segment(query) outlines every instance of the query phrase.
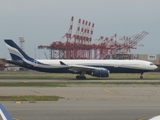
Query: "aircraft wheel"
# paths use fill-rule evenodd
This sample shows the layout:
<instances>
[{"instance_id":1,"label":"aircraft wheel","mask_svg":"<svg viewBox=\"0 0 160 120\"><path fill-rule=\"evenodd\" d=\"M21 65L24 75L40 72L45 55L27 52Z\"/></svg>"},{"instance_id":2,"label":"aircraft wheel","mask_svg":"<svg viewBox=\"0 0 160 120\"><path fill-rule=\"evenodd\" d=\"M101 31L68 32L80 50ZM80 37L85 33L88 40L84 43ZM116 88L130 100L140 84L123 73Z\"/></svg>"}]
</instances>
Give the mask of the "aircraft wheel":
<instances>
[{"instance_id":1,"label":"aircraft wheel","mask_svg":"<svg viewBox=\"0 0 160 120\"><path fill-rule=\"evenodd\" d=\"M140 76L140 79L143 79L143 76Z\"/></svg>"},{"instance_id":2,"label":"aircraft wheel","mask_svg":"<svg viewBox=\"0 0 160 120\"><path fill-rule=\"evenodd\" d=\"M86 77L84 76L76 76L76 79L86 79Z\"/></svg>"},{"instance_id":3,"label":"aircraft wheel","mask_svg":"<svg viewBox=\"0 0 160 120\"><path fill-rule=\"evenodd\" d=\"M82 79L86 79L86 77L85 76L81 76Z\"/></svg>"},{"instance_id":4,"label":"aircraft wheel","mask_svg":"<svg viewBox=\"0 0 160 120\"><path fill-rule=\"evenodd\" d=\"M76 79L80 79L80 76L76 76Z\"/></svg>"}]
</instances>

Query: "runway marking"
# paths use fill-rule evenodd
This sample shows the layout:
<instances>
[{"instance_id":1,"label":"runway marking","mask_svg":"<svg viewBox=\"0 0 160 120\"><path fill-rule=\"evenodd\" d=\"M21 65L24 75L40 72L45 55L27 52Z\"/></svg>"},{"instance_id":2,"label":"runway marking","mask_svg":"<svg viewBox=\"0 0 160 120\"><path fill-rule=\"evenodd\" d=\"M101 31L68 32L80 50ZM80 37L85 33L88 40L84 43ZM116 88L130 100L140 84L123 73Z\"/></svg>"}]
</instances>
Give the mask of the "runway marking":
<instances>
[{"instance_id":1,"label":"runway marking","mask_svg":"<svg viewBox=\"0 0 160 120\"><path fill-rule=\"evenodd\" d=\"M14 120L20 120L20 119L13 117Z\"/></svg>"},{"instance_id":2,"label":"runway marking","mask_svg":"<svg viewBox=\"0 0 160 120\"><path fill-rule=\"evenodd\" d=\"M16 101L15 104L21 104L23 102L19 101Z\"/></svg>"},{"instance_id":3,"label":"runway marking","mask_svg":"<svg viewBox=\"0 0 160 120\"><path fill-rule=\"evenodd\" d=\"M109 93L110 92L112 91L108 90L104 90L104 91Z\"/></svg>"},{"instance_id":4,"label":"runway marking","mask_svg":"<svg viewBox=\"0 0 160 120\"><path fill-rule=\"evenodd\" d=\"M145 81L139 80L137 81L139 82L143 82Z\"/></svg>"},{"instance_id":5,"label":"runway marking","mask_svg":"<svg viewBox=\"0 0 160 120\"><path fill-rule=\"evenodd\" d=\"M36 103L36 101L29 101L29 103Z\"/></svg>"},{"instance_id":6,"label":"runway marking","mask_svg":"<svg viewBox=\"0 0 160 120\"><path fill-rule=\"evenodd\" d=\"M156 116L149 116L147 117L139 118L136 120L147 120L152 118Z\"/></svg>"},{"instance_id":7,"label":"runway marking","mask_svg":"<svg viewBox=\"0 0 160 120\"><path fill-rule=\"evenodd\" d=\"M23 81L23 83L27 83L27 81Z\"/></svg>"},{"instance_id":8,"label":"runway marking","mask_svg":"<svg viewBox=\"0 0 160 120\"><path fill-rule=\"evenodd\" d=\"M100 80L100 82L104 82L103 83L107 81L103 80Z\"/></svg>"}]
</instances>

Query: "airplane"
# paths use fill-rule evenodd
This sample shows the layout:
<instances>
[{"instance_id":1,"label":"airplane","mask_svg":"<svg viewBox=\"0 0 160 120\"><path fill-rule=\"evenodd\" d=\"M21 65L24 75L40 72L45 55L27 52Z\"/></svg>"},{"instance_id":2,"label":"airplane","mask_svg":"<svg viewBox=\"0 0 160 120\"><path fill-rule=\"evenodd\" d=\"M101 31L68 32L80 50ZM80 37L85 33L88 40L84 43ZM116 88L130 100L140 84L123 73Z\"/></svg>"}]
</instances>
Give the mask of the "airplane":
<instances>
[{"instance_id":1,"label":"airplane","mask_svg":"<svg viewBox=\"0 0 160 120\"><path fill-rule=\"evenodd\" d=\"M5 60L9 63L13 64L29 69L43 72L56 73L71 73L80 74L76 76L76 79L86 79L85 74L88 74L92 76L99 77L109 77L109 74L112 73L139 73L141 74L140 79L143 79L143 73L146 72L148 72L157 69L157 66L152 63L152 62L141 60L85 60L80 59L74 60L75 59L70 60L66 59L44 60L40 60L29 57L13 40L9 39L4 39L5 42L11 56L12 60Z\"/></svg>"}]
</instances>

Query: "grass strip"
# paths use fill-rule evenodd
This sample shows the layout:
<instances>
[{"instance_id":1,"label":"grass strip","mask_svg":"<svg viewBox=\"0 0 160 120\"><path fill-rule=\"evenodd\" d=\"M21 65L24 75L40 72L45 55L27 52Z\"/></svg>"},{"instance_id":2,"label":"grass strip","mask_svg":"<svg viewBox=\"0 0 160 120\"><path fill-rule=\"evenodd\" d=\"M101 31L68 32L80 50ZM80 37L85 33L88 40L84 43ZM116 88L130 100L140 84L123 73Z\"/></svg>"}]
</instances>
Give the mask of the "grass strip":
<instances>
[{"instance_id":1,"label":"grass strip","mask_svg":"<svg viewBox=\"0 0 160 120\"><path fill-rule=\"evenodd\" d=\"M0 87L67 87L67 85L96 85L98 84L103 85L107 85L111 84L116 85L134 85L132 84L139 85L160 85L160 82L137 82L139 81L135 82L109 82L106 81L102 82L64 82L66 83L62 82L29 82L25 83L21 82L0 82Z\"/></svg>"},{"instance_id":2,"label":"grass strip","mask_svg":"<svg viewBox=\"0 0 160 120\"><path fill-rule=\"evenodd\" d=\"M68 80L66 79L76 80L76 74L63 74L47 73L42 73L38 72L40 73L35 72L31 73L32 72L0 72L0 79L54 79L52 80L57 79L61 79ZM103 80L114 80L112 79L119 80L125 80L130 79L135 80L139 80L140 74L122 74L124 73L120 74L121 73L117 74L110 74L110 76L108 78L104 77L95 77L88 75L86 75L87 79L94 80L98 80L96 79ZM145 81L146 80L156 80L160 79L160 74L158 73L146 73L143 76Z\"/></svg>"},{"instance_id":3,"label":"grass strip","mask_svg":"<svg viewBox=\"0 0 160 120\"><path fill-rule=\"evenodd\" d=\"M16 87L23 87L21 86L26 87L30 87L28 86L33 87L41 87L45 86L50 87L66 87L66 84L62 82L0 82L0 86L2 86L6 87L4 86L9 87L9 86Z\"/></svg>"},{"instance_id":4,"label":"grass strip","mask_svg":"<svg viewBox=\"0 0 160 120\"><path fill-rule=\"evenodd\" d=\"M0 96L0 101L59 101L57 100L62 99L62 97L54 96L36 96L30 95L28 96Z\"/></svg>"}]
</instances>

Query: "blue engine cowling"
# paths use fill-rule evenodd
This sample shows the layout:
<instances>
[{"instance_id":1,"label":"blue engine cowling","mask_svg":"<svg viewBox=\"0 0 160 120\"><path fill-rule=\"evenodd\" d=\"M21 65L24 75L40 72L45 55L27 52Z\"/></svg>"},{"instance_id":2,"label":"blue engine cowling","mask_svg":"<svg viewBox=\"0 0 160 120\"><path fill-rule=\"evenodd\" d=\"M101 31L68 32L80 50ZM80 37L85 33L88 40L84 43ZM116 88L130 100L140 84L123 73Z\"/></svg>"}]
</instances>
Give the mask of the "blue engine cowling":
<instances>
[{"instance_id":1,"label":"blue engine cowling","mask_svg":"<svg viewBox=\"0 0 160 120\"><path fill-rule=\"evenodd\" d=\"M109 77L109 72L110 74L109 70L96 70L91 73L92 76L101 77Z\"/></svg>"}]
</instances>

